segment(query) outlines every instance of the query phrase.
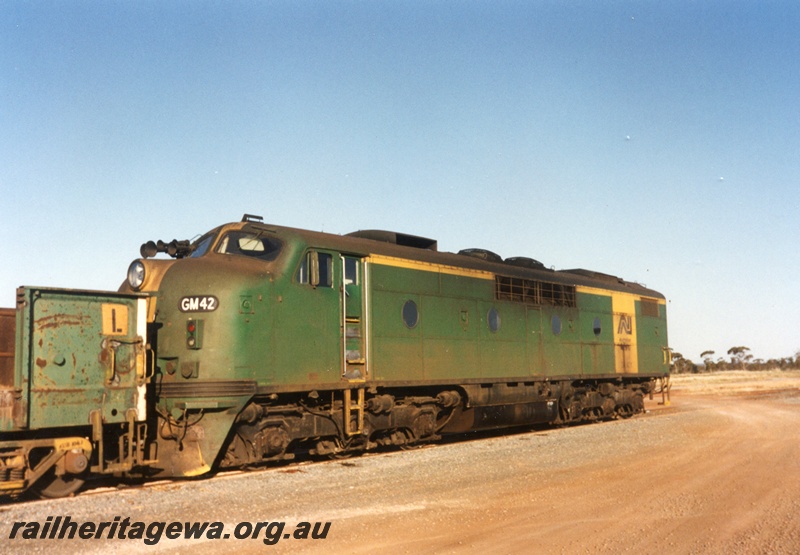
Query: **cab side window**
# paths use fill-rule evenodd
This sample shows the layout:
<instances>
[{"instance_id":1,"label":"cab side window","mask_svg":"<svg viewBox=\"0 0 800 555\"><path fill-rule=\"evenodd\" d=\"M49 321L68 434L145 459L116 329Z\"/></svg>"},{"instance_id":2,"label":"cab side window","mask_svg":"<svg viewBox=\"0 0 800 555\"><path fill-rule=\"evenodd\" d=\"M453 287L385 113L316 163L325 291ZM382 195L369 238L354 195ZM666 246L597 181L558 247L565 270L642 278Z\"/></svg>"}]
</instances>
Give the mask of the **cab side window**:
<instances>
[{"instance_id":1,"label":"cab side window","mask_svg":"<svg viewBox=\"0 0 800 555\"><path fill-rule=\"evenodd\" d=\"M344 279L345 285L358 285L358 259L351 257L344 257L344 272L345 276Z\"/></svg>"},{"instance_id":2,"label":"cab side window","mask_svg":"<svg viewBox=\"0 0 800 555\"><path fill-rule=\"evenodd\" d=\"M322 287L332 287L333 281L333 270L332 255L325 253L318 253L319 271L319 282L315 285Z\"/></svg>"},{"instance_id":3,"label":"cab side window","mask_svg":"<svg viewBox=\"0 0 800 555\"><path fill-rule=\"evenodd\" d=\"M304 257L298 269L297 276L298 283L304 284L308 284L314 287L318 287L331 288L333 284L333 258L331 254L322 252L313 251L309 251Z\"/></svg>"}]
</instances>

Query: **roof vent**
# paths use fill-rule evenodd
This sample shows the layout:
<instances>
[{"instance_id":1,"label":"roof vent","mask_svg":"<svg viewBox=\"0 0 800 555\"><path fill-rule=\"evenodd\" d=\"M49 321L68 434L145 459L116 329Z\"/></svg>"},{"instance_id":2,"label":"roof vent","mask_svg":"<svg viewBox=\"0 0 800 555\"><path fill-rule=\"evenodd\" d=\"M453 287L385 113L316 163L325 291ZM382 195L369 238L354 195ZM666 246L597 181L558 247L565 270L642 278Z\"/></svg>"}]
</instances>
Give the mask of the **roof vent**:
<instances>
[{"instance_id":1,"label":"roof vent","mask_svg":"<svg viewBox=\"0 0 800 555\"><path fill-rule=\"evenodd\" d=\"M576 274L596 279L607 282L614 283L618 283L623 284L624 280L620 277L590 270L582 269L569 269L562 272Z\"/></svg>"},{"instance_id":2,"label":"roof vent","mask_svg":"<svg viewBox=\"0 0 800 555\"><path fill-rule=\"evenodd\" d=\"M348 233L347 236L384 242L409 247L437 251L438 247L437 241L433 239L406 234L397 232L381 230L359 230L359 231Z\"/></svg>"},{"instance_id":3,"label":"roof vent","mask_svg":"<svg viewBox=\"0 0 800 555\"><path fill-rule=\"evenodd\" d=\"M537 260L531 258L525 257L512 257L504 259L504 262L511 265L531 269L543 269L545 268L544 264Z\"/></svg>"},{"instance_id":4,"label":"roof vent","mask_svg":"<svg viewBox=\"0 0 800 555\"><path fill-rule=\"evenodd\" d=\"M502 263L503 261L502 257L495 253L485 249L472 248L468 249L464 249L457 252L460 255L469 256L491 262L495 262Z\"/></svg>"}]
</instances>

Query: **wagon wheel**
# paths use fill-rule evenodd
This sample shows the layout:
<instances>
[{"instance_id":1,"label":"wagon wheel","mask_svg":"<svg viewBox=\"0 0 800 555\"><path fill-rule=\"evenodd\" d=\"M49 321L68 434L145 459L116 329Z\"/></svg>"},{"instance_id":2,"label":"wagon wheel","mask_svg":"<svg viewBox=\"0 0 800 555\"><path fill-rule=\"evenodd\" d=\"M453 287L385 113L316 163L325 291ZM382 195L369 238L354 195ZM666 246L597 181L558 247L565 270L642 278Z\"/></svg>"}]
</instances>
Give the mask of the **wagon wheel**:
<instances>
[{"instance_id":1,"label":"wagon wheel","mask_svg":"<svg viewBox=\"0 0 800 555\"><path fill-rule=\"evenodd\" d=\"M70 496L76 493L84 484L85 480L74 474L69 474L62 476L55 475L55 469L51 469L34 484L31 488L40 498L48 499L52 499Z\"/></svg>"}]
</instances>

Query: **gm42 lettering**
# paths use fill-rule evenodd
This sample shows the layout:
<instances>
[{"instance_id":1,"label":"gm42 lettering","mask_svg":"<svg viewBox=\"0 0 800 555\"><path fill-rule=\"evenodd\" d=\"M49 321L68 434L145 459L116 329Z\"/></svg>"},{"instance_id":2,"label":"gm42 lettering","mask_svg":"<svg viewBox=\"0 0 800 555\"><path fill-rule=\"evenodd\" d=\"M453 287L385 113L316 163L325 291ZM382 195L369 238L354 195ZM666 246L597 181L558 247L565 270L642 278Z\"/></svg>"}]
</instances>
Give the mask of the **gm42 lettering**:
<instances>
[{"instance_id":1,"label":"gm42 lettering","mask_svg":"<svg viewBox=\"0 0 800 555\"><path fill-rule=\"evenodd\" d=\"M180 302L180 308L181 312L211 312L217 309L219 302L215 296L189 296L181 298Z\"/></svg>"}]
</instances>

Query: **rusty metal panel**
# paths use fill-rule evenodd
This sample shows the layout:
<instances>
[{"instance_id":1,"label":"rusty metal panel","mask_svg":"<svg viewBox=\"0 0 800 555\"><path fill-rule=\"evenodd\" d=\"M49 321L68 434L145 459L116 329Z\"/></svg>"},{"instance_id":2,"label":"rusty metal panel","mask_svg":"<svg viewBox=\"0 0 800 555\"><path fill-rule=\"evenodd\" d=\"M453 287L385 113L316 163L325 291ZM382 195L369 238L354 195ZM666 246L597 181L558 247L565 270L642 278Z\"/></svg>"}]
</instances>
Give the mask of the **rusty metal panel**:
<instances>
[{"instance_id":1,"label":"rusty metal panel","mask_svg":"<svg viewBox=\"0 0 800 555\"><path fill-rule=\"evenodd\" d=\"M146 318L145 299L138 295L51 289L29 289L22 289L21 304L20 360L23 391L28 403L28 426L32 429L81 425L89 425L89 412L99 409L104 423L121 423L126 421L126 411L135 409L139 418L144 418L145 370L144 357L145 328L140 321Z\"/></svg>"},{"instance_id":2,"label":"rusty metal panel","mask_svg":"<svg viewBox=\"0 0 800 555\"><path fill-rule=\"evenodd\" d=\"M14 349L15 347L16 313L15 309L0 309L0 387L7 387L12 388L14 385Z\"/></svg>"}]
</instances>

